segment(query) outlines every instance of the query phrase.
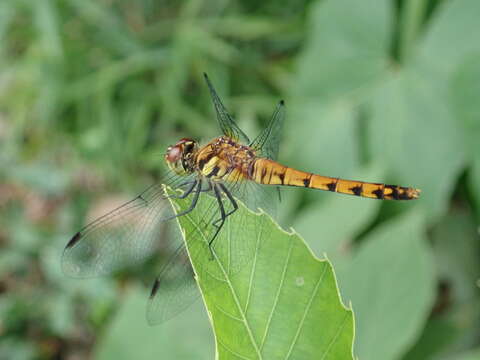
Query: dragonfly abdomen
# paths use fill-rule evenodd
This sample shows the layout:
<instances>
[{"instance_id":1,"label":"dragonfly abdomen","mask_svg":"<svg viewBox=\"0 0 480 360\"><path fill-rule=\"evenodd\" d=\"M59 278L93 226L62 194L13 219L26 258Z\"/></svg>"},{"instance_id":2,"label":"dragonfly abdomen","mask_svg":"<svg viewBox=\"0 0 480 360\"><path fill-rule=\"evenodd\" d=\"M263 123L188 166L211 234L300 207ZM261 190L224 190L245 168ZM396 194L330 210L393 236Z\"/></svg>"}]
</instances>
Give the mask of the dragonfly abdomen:
<instances>
[{"instance_id":1,"label":"dragonfly abdomen","mask_svg":"<svg viewBox=\"0 0 480 360\"><path fill-rule=\"evenodd\" d=\"M260 184L293 186L309 188L341 193L358 196L376 199L399 200L408 200L415 199L419 197L420 190L409 187L404 187L379 183L373 183L329 177L301 171L282 165L274 161L263 158L257 158L253 166L253 171L251 171L251 179Z\"/></svg>"}]
</instances>

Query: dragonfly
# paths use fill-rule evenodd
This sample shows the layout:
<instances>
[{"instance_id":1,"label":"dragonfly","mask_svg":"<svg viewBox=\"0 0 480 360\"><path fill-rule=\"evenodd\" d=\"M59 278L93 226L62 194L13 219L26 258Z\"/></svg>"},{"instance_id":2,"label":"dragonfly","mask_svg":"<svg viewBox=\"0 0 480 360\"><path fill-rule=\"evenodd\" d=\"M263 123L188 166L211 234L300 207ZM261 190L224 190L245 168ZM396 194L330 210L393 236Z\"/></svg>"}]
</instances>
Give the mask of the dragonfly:
<instances>
[{"instance_id":1,"label":"dragonfly","mask_svg":"<svg viewBox=\"0 0 480 360\"><path fill-rule=\"evenodd\" d=\"M254 257L255 245L252 241L235 241L235 234L241 231L249 231L252 239L260 229L244 229L242 219L234 219L241 201L254 210L272 208L276 198L273 194L282 186L302 187L380 200L411 200L419 198L420 190L410 187L341 179L298 170L277 162L281 134L285 116L285 104L283 100L278 103L266 128L252 141L239 127L222 102L208 76L204 74L222 135L201 146L198 142L190 138L183 138L167 148L164 157L167 168L165 176L133 199L90 223L75 234L67 243L62 256L62 268L67 275L84 278L115 273L120 269L140 263L157 252L165 259L160 271L153 284L147 308L147 319L150 324L161 323L170 319L188 307L200 295L194 278L211 272L212 262L207 260L198 262L207 265L192 268L192 260L196 257L205 256L206 252L188 250L184 239L189 238L211 253L223 254L229 252L228 269L233 275ZM194 230L187 234L181 232L178 218L191 216L203 200L202 214L196 214ZM179 211L171 203L174 198L180 201L187 201L186 209ZM222 236L226 224L230 224L228 245Z\"/></svg>"}]
</instances>

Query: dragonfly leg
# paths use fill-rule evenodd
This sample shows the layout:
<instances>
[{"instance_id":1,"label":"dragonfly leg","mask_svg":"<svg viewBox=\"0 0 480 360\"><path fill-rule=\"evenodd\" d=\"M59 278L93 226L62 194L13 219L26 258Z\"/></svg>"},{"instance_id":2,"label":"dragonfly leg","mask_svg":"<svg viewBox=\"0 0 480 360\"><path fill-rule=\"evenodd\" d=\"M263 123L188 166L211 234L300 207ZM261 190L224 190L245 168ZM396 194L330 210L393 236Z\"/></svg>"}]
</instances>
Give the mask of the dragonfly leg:
<instances>
[{"instance_id":1,"label":"dragonfly leg","mask_svg":"<svg viewBox=\"0 0 480 360\"><path fill-rule=\"evenodd\" d=\"M233 214L234 212L238 210L238 205L234 198L228 189L221 183L219 185L221 189L226 195L230 202L233 207L233 209L225 215L227 217Z\"/></svg>"},{"instance_id":2,"label":"dragonfly leg","mask_svg":"<svg viewBox=\"0 0 480 360\"><path fill-rule=\"evenodd\" d=\"M184 192L182 195L172 195L168 196L168 198L181 199L183 199L190 195L194 188L197 184L198 180L194 180L190 181L187 181L180 184L179 184L177 188L178 188L182 187L186 185L190 185Z\"/></svg>"},{"instance_id":3,"label":"dragonfly leg","mask_svg":"<svg viewBox=\"0 0 480 360\"><path fill-rule=\"evenodd\" d=\"M212 186L211 181L207 181L207 187L206 189L202 189L201 192L208 192L212 190Z\"/></svg>"},{"instance_id":4,"label":"dragonfly leg","mask_svg":"<svg viewBox=\"0 0 480 360\"><path fill-rule=\"evenodd\" d=\"M196 187L195 190L193 190L193 186L192 188L192 192L193 191L195 191L191 204L188 209L185 210L181 212L166 219L165 220L167 221L175 218L189 213L196 207L199 197L201 191L201 187L202 185L201 181L196 181L195 183Z\"/></svg>"},{"instance_id":5,"label":"dragonfly leg","mask_svg":"<svg viewBox=\"0 0 480 360\"><path fill-rule=\"evenodd\" d=\"M220 218L213 222L213 225L217 228L215 234L209 242L209 247L210 247L220 231L224 224L228 216L232 215L238 209L238 205L233 197L226 187L220 183L213 187L216 199L219 205L220 213ZM224 206L221 196L221 192L225 193L227 197L231 203L233 207L232 211L226 212Z\"/></svg>"},{"instance_id":6,"label":"dragonfly leg","mask_svg":"<svg viewBox=\"0 0 480 360\"><path fill-rule=\"evenodd\" d=\"M181 195L176 196L176 198L181 199L183 199L189 196L192 192L197 184L197 180L196 180L192 182L190 187Z\"/></svg>"},{"instance_id":7,"label":"dragonfly leg","mask_svg":"<svg viewBox=\"0 0 480 360\"><path fill-rule=\"evenodd\" d=\"M221 193L217 186L218 185L213 185L213 187L214 193L218 203L220 212L220 218L213 222L213 224L216 228L216 230L212 238L209 242L209 247L211 250L211 246L224 224L227 216L226 215L225 209L221 197Z\"/></svg>"}]
</instances>

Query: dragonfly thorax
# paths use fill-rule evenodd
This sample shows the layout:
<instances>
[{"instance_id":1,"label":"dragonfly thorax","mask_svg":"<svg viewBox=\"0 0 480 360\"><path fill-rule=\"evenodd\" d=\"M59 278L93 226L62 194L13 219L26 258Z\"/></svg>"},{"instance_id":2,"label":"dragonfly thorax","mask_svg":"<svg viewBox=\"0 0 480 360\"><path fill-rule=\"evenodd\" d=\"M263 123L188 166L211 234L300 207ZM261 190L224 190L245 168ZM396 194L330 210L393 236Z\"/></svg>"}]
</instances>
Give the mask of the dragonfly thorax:
<instances>
[{"instance_id":1,"label":"dragonfly thorax","mask_svg":"<svg viewBox=\"0 0 480 360\"><path fill-rule=\"evenodd\" d=\"M191 139L183 138L174 145L168 147L165 156L165 160L169 168L179 175L185 175L190 174L195 170L194 163L194 159L195 155L198 150L197 142Z\"/></svg>"}]
</instances>

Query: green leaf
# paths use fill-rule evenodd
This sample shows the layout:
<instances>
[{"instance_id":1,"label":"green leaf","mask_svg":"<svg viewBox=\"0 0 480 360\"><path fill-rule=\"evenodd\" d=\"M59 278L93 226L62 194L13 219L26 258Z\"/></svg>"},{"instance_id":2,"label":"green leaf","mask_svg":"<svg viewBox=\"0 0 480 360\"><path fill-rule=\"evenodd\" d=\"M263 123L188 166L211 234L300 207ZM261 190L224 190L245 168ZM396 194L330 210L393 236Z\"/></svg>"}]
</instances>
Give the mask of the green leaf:
<instances>
[{"instance_id":1,"label":"green leaf","mask_svg":"<svg viewBox=\"0 0 480 360\"><path fill-rule=\"evenodd\" d=\"M356 310L356 340L355 353L362 359L396 359L406 351L419 334L429 314L435 292L432 260L429 253L423 231L423 219L418 211L413 211L382 225L367 238L350 263L339 271L340 283L345 299L350 299Z\"/></svg>"},{"instance_id":2,"label":"green leaf","mask_svg":"<svg viewBox=\"0 0 480 360\"><path fill-rule=\"evenodd\" d=\"M94 358L100 360L121 359L209 359L213 359L213 339L208 328L208 322L198 303L188 310L171 321L160 326L152 327L147 324L144 314L148 296L146 292L136 288L129 288L120 308L106 332L104 337L100 340L94 351Z\"/></svg>"},{"instance_id":3,"label":"green leaf","mask_svg":"<svg viewBox=\"0 0 480 360\"><path fill-rule=\"evenodd\" d=\"M460 128L464 131L469 159L473 168L469 176L469 184L478 204L480 204L480 173L479 169L480 159L480 148L477 141L480 137L480 103L477 98L480 93L480 48L479 51L466 56L464 60L457 68L452 77L450 89L450 96L452 100L454 115Z\"/></svg>"},{"instance_id":4,"label":"green leaf","mask_svg":"<svg viewBox=\"0 0 480 360\"><path fill-rule=\"evenodd\" d=\"M325 175L347 177L352 176L359 166L360 161L358 152L359 146L358 142L356 117L352 106L349 102L330 103L324 104L317 101L301 101L297 100L292 108L292 115L287 113L287 136L291 137L289 143L291 144L290 157L293 165L303 170L313 171ZM288 119L302 119L302 122L288 121Z\"/></svg>"},{"instance_id":5,"label":"green leaf","mask_svg":"<svg viewBox=\"0 0 480 360\"><path fill-rule=\"evenodd\" d=\"M453 289L452 300L461 303L466 303L473 300L478 293L478 289L473 286L479 277L480 271L480 265L478 261L478 253L480 253L480 244L477 230L477 226L468 213L456 209L448 214L431 232L433 251L434 255L437 259L437 271L441 279L448 282ZM462 326L467 327L472 322L476 323L476 319L470 317L470 320L464 319Z\"/></svg>"},{"instance_id":6,"label":"green leaf","mask_svg":"<svg viewBox=\"0 0 480 360\"><path fill-rule=\"evenodd\" d=\"M455 180L463 165L464 157L463 134L457 131L450 110L447 106L448 101L436 82L425 79L415 71L406 70L393 76L380 87L372 101L372 117L368 124L368 131L371 156L382 164L395 179L404 186L412 186L422 189L421 198L414 204L423 207L431 220L436 218L446 212L451 193L455 184Z\"/></svg>"},{"instance_id":7,"label":"green leaf","mask_svg":"<svg viewBox=\"0 0 480 360\"><path fill-rule=\"evenodd\" d=\"M301 56L298 65L298 94L304 97L309 96L315 98L330 98L344 95L351 92L360 92L377 82L383 75L388 63L387 53L390 45L391 5L388 1L363 0L361 6L356 5L352 0L318 1L312 9L309 21L312 28L311 35Z\"/></svg>"},{"instance_id":8,"label":"green leaf","mask_svg":"<svg viewBox=\"0 0 480 360\"><path fill-rule=\"evenodd\" d=\"M403 360L431 359L436 357L458 337L460 331L449 321L445 319L432 318L427 324L416 344L413 346L403 358Z\"/></svg>"},{"instance_id":9,"label":"green leaf","mask_svg":"<svg viewBox=\"0 0 480 360\"><path fill-rule=\"evenodd\" d=\"M480 105L478 101L478 95L480 92L480 48L479 51L468 56L464 60L457 69L452 78L450 90L450 95L452 99L454 113L456 118L460 120L459 124L463 126L468 143L470 147L471 153L474 157L480 157L480 151L478 145L478 138L480 135L480 124L478 120L480 112Z\"/></svg>"},{"instance_id":10,"label":"green leaf","mask_svg":"<svg viewBox=\"0 0 480 360\"><path fill-rule=\"evenodd\" d=\"M295 233L286 233L264 213L255 214L239 202L239 211L229 218L219 236L215 239L213 255L206 244L207 238L187 238L188 247L205 303L208 309L215 334L217 354L220 359L274 359L278 358L309 359L322 357L326 359L352 359L353 329L353 313L341 303L332 267L328 261L315 258L302 239ZM186 234L190 234L201 222L202 214L208 211L201 199L195 211L178 219ZM189 200L173 199L180 212L189 207ZM231 265L243 260L243 265L239 271L232 271ZM248 253L244 250L249 249L248 242L253 244Z\"/></svg>"},{"instance_id":11,"label":"green leaf","mask_svg":"<svg viewBox=\"0 0 480 360\"><path fill-rule=\"evenodd\" d=\"M472 170L470 175L469 182L470 187L473 191L474 195L474 199L477 205L477 208L480 207L480 157L479 157L474 160L474 162L472 166ZM477 222L479 222L480 224L480 215L477 215Z\"/></svg>"},{"instance_id":12,"label":"green leaf","mask_svg":"<svg viewBox=\"0 0 480 360\"><path fill-rule=\"evenodd\" d=\"M478 360L480 357L480 348L478 348L476 349L471 351L458 354L452 357L451 360Z\"/></svg>"},{"instance_id":13,"label":"green leaf","mask_svg":"<svg viewBox=\"0 0 480 360\"><path fill-rule=\"evenodd\" d=\"M475 52L480 50L480 42L475 40L471 35L480 33L480 24L478 20L478 15L480 12L480 3L476 0L457 0L455 1L445 1L438 10L438 14L432 22L424 39L420 44L420 56L442 76L448 75L462 62L464 57L470 53Z\"/></svg>"}]
</instances>

